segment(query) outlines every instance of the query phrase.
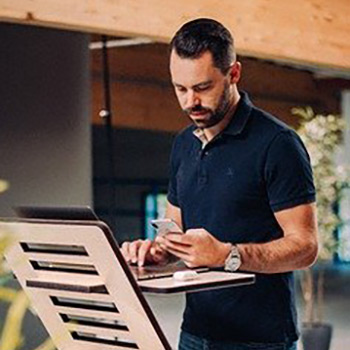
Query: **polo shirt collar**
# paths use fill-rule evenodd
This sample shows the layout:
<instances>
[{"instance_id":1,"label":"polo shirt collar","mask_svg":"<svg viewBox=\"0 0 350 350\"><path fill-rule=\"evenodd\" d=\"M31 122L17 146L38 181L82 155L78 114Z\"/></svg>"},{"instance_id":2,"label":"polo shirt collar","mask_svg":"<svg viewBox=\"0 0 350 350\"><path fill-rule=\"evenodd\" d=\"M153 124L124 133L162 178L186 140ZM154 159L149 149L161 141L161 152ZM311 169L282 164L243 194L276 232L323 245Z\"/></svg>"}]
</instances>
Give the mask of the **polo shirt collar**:
<instances>
[{"instance_id":1,"label":"polo shirt collar","mask_svg":"<svg viewBox=\"0 0 350 350\"><path fill-rule=\"evenodd\" d=\"M208 140L205 134L204 133L203 129L199 128L195 128L193 131L193 135L198 138L201 142L202 144L202 148L203 148L208 144Z\"/></svg>"},{"instance_id":2,"label":"polo shirt collar","mask_svg":"<svg viewBox=\"0 0 350 350\"><path fill-rule=\"evenodd\" d=\"M238 103L238 105L234 114L230 122L226 128L224 129L222 133L227 134L233 135L237 135L241 133L244 129L250 116L252 108L252 104L249 98L247 93L240 91L240 95L241 97Z\"/></svg>"},{"instance_id":3,"label":"polo shirt collar","mask_svg":"<svg viewBox=\"0 0 350 350\"><path fill-rule=\"evenodd\" d=\"M238 105L232 118L228 126L220 133L223 134L236 135L240 134L243 130L248 120L251 113L252 108L252 104L246 92L240 91L240 99ZM196 127L193 131L194 136L196 136L202 143L203 149L208 142L202 129Z\"/></svg>"}]
</instances>

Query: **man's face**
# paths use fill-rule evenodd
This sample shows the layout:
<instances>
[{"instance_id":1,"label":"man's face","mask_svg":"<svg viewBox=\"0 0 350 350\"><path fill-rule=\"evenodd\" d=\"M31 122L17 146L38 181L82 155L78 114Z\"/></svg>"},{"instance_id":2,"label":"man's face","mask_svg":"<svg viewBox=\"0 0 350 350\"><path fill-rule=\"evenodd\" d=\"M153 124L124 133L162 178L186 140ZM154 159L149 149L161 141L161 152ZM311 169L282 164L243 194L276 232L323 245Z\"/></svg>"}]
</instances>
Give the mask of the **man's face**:
<instances>
[{"instance_id":1,"label":"man's face","mask_svg":"<svg viewBox=\"0 0 350 350\"><path fill-rule=\"evenodd\" d=\"M170 70L175 92L181 107L195 125L201 128L208 128L214 126L222 120L230 106L231 102L230 86L231 86L230 74L225 75L217 68L213 64L212 54L208 51L202 54L199 58L194 59L180 58L173 49L170 59Z\"/></svg>"}]
</instances>

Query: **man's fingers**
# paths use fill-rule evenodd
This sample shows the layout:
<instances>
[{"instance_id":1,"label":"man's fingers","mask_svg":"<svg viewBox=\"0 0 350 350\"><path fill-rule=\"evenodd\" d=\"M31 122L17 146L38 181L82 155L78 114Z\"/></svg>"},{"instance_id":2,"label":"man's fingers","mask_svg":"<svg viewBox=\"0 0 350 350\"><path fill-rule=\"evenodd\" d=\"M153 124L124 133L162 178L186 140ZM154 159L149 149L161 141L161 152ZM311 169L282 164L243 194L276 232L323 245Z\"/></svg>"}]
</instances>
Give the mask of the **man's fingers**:
<instances>
[{"instance_id":1,"label":"man's fingers","mask_svg":"<svg viewBox=\"0 0 350 350\"><path fill-rule=\"evenodd\" d=\"M126 262L136 264L136 263L140 266L144 266L145 262L156 263L164 262L167 258L168 254L165 249L162 249L160 245L156 243L149 240L136 240L138 241L129 242L127 241L122 244L121 249L122 254Z\"/></svg>"},{"instance_id":2,"label":"man's fingers","mask_svg":"<svg viewBox=\"0 0 350 350\"><path fill-rule=\"evenodd\" d=\"M180 240L172 240L168 239L168 234L167 236L161 237L160 236L158 240L157 238L157 243L164 249L168 250L171 249L187 254L189 254L192 247L192 245L185 243L184 243ZM172 235L175 236L176 236L176 234Z\"/></svg>"},{"instance_id":3,"label":"man's fingers","mask_svg":"<svg viewBox=\"0 0 350 350\"><path fill-rule=\"evenodd\" d=\"M196 245L201 238L200 235L190 231L188 231L184 234L174 233L169 233L163 237L166 239L172 242L177 243L188 246Z\"/></svg>"},{"instance_id":4,"label":"man's fingers","mask_svg":"<svg viewBox=\"0 0 350 350\"><path fill-rule=\"evenodd\" d=\"M192 245L191 241L185 238L185 235L176 234L170 234L169 232L169 234L162 236L158 236L155 241L160 245L165 245L173 243L174 244L181 245L188 248L188 247L192 246Z\"/></svg>"},{"instance_id":5,"label":"man's fingers","mask_svg":"<svg viewBox=\"0 0 350 350\"><path fill-rule=\"evenodd\" d=\"M161 249L160 245L158 243L154 243L156 244L153 244L150 250L150 254L153 256L162 255L164 253L163 249Z\"/></svg>"},{"instance_id":6,"label":"man's fingers","mask_svg":"<svg viewBox=\"0 0 350 350\"><path fill-rule=\"evenodd\" d=\"M153 244L150 250L150 254L152 258L152 260L156 263L164 262L167 256L167 253L165 249L162 249L162 248L159 244L155 243L157 244Z\"/></svg>"},{"instance_id":7,"label":"man's fingers","mask_svg":"<svg viewBox=\"0 0 350 350\"><path fill-rule=\"evenodd\" d=\"M130 242L124 242L121 247L121 251L123 256L127 263L128 262L132 259L131 258L129 252L129 250Z\"/></svg>"},{"instance_id":8,"label":"man's fingers","mask_svg":"<svg viewBox=\"0 0 350 350\"><path fill-rule=\"evenodd\" d=\"M138 240L131 243L130 242L129 251L130 259L132 263L136 264L138 261L138 252L139 248L142 243L142 241L140 240Z\"/></svg>"},{"instance_id":9,"label":"man's fingers","mask_svg":"<svg viewBox=\"0 0 350 350\"><path fill-rule=\"evenodd\" d=\"M153 243L149 240L144 240L140 245L138 251L138 256L137 261L139 266L143 266L145 262L147 254L149 254L152 244Z\"/></svg>"},{"instance_id":10,"label":"man's fingers","mask_svg":"<svg viewBox=\"0 0 350 350\"><path fill-rule=\"evenodd\" d=\"M174 242L176 242L185 245L192 245L192 239L185 234L173 233L169 233L167 234L163 237L169 241Z\"/></svg>"},{"instance_id":11,"label":"man's fingers","mask_svg":"<svg viewBox=\"0 0 350 350\"><path fill-rule=\"evenodd\" d=\"M175 252L187 255L190 255L192 251L191 246L180 244L182 243L176 243L166 240L165 240L163 245L162 246L166 251L170 252L175 251Z\"/></svg>"},{"instance_id":12,"label":"man's fingers","mask_svg":"<svg viewBox=\"0 0 350 350\"><path fill-rule=\"evenodd\" d=\"M187 264L192 264L193 257L189 254L182 252L172 248L168 248L167 251L171 254L175 256L181 260L183 260L188 267L189 265Z\"/></svg>"}]
</instances>

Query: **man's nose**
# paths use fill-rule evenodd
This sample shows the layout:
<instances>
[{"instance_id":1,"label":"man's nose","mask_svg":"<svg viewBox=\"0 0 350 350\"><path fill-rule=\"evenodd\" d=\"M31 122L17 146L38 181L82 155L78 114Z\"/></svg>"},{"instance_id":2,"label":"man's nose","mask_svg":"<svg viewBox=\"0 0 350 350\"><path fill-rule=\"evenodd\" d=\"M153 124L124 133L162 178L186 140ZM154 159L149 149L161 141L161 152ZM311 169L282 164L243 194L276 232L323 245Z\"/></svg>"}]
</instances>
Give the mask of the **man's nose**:
<instances>
[{"instance_id":1,"label":"man's nose","mask_svg":"<svg viewBox=\"0 0 350 350\"><path fill-rule=\"evenodd\" d=\"M199 96L196 92L192 91L188 91L186 102L186 109L188 109L192 108L201 104L201 101Z\"/></svg>"}]
</instances>

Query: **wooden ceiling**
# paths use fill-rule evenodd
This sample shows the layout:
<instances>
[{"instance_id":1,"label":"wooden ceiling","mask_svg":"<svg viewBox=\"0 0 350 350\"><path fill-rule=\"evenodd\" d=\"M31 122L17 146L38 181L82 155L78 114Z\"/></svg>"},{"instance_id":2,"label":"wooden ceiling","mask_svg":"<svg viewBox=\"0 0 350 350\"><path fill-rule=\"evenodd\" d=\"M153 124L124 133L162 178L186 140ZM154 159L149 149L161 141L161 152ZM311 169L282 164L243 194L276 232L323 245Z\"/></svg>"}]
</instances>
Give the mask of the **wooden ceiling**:
<instances>
[{"instance_id":1,"label":"wooden ceiling","mask_svg":"<svg viewBox=\"0 0 350 350\"><path fill-rule=\"evenodd\" d=\"M244 56L272 59L281 61L294 62L350 71L350 22L348 18L350 11L350 2L346 0L295 0L291 1L271 0L193 0L178 0L174 1L154 0L141 1L137 0L33 0L0 0L0 20L4 21L61 28L91 33L102 33L117 36L145 36L166 44L180 25L189 20L200 17L212 17L224 23L235 34L237 51Z\"/></svg>"}]
</instances>

